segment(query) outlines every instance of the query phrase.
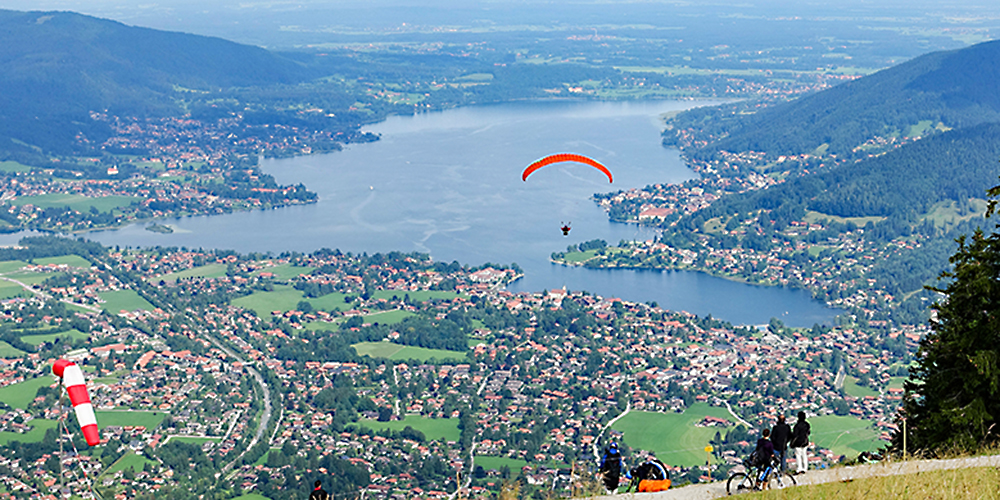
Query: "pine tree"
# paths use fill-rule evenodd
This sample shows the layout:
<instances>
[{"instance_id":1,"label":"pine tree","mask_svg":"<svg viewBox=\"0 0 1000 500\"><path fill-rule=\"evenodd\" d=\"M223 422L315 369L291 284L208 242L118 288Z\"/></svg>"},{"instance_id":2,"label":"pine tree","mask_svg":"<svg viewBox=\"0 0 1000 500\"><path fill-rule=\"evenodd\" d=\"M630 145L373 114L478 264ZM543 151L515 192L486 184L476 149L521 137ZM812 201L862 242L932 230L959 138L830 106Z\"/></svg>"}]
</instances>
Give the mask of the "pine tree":
<instances>
[{"instance_id":1,"label":"pine tree","mask_svg":"<svg viewBox=\"0 0 1000 500\"><path fill-rule=\"evenodd\" d=\"M917 366L910 369L910 377L904 386L906 393L901 414L907 418L908 449L932 452L944 449L959 449L972 451L984 445L1000 441L1000 428L995 427L1000 418L1000 235L995 230L987 234L978 229L970 238L958 238L958 250L950 259L952 270L942 274L942 280L948 282L945 288L931 288L947 296L933 305L937 315L931 322L933 331L921 341L917 356ZM998 185L990 190L991 200L988 216L992 215L1000 189ZM892 440L895 448L902 449L902 434L898 431Z\"/></svg>"}]
</instances>

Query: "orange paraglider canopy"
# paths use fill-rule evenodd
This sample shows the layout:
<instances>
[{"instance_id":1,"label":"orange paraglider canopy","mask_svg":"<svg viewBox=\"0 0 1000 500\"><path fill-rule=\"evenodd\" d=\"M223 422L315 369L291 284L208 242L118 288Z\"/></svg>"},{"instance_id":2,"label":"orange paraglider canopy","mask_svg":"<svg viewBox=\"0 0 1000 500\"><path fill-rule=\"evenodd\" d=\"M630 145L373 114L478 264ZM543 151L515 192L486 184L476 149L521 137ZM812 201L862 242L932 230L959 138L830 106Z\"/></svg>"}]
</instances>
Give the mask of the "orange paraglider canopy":
<instances>
[{"instance_id":1,"label":"orange paraglider canopy","mask_svg":"<svg viewBox=\"0 0 1000 500\"><path fill-rule=\"evenodd\" d=\"M560 153L547 156L535 161L525 168L522 174L522 180L526 181L528 177L535 171L551 164L563 162L575 162L585 164L593 167L604 173L609 178L609 183L613 182L613 176L610 170L602 164L588 157L582 155L571 153Z\"/></svg>"}]
</instances>

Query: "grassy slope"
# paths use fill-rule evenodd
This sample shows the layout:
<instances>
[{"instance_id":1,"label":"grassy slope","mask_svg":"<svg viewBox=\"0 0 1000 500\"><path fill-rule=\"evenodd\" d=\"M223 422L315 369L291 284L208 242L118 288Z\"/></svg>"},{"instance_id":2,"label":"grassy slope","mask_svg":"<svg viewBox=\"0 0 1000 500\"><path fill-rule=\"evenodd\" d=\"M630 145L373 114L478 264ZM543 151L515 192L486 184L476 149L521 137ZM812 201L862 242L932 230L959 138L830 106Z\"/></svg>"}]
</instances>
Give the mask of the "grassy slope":
<instances>
[{"instance_id":1,"label":"grassy slope","mask_svg":"<svg viewBox=\"0 0 1000 500\"><path fill-rule=\"evenodd\" d=\"M810 439L819 446L832 450L835 454L842 455L852 458L862 451L874 451L885 444L878 439L879 432L873 427L871 422L848 416L839 416L829 415L810 418L811 431Z\"/></svg>"},{"instance_id":2,"label":"grassy slope","mask_svg":"<svg viewBox=\"0 0 1000 500\"><path fill-rule=\"evenodd\" d=\"M917 474L858 479L848 482L839 482L797 487L754 494L746 497L753 499L784 500L825 499L838 500L878 500L903 499L972 500L1000 498L1000 471L996 468L971 468L946 471L924 472Z\"/></svg>"},{"instance_id":3,"label":"grassy slope","mask_svg":"<svg viewBox=\"0 0 1000 500\"><path fill-rule=\"evenodd\" d=\"M697 427L693 425L707 416L712 416L726 419L732 422L733 418L725 408L712 407L704 403L695 403L682 414L674 413L631 412L613 425L614 429L623 432L625 441L634 449L642 449L655 452L657 457L667 464L689 466L704 464L705 458L704 448L717 431L725 434L726 428L720 427Z\"/></svg>"}]
</instances>

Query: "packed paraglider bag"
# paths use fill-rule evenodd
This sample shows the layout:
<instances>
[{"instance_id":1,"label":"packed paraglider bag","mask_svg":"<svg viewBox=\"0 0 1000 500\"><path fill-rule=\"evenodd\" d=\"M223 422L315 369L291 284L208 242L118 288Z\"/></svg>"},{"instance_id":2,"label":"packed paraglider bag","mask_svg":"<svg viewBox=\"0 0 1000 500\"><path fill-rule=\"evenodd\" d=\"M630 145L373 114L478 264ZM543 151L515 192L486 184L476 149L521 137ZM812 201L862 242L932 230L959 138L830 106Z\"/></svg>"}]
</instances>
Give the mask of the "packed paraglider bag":
<instances>
[{"instance_id":1,"label":"packed paraglider bag","mask_svg":"<svg viewBox=\"0 0 1000 500\"><path fill-rule=\"evenodd\" d=\"M631 480L628 491L634 490L638 492L653 492L664 491L670 488L671 482L668 469L662 462L655 458L651 458L642 464L630 470L629 473Z\"/></svg>"}]
</instances>

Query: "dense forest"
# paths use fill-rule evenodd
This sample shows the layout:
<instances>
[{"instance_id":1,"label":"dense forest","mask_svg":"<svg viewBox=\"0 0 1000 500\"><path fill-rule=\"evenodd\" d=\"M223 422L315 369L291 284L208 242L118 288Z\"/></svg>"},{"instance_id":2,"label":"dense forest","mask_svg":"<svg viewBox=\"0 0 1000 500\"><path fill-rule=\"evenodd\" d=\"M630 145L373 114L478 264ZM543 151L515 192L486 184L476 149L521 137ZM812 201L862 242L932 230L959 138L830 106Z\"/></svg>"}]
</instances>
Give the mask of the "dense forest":
<instances>
[{"instance_id":1,"label":"dense forest","mask_svg":"<svg viewBox=\"0 0 1000 500\"><path fill-rule=\"evenodd\" d=\"M968 128L954 130L925 139L871 159L835 168L825 172L795 178L772 188L729 197L713 205L700 216L705 219L721 215L763 209L796 213L804 209L842 217L893 216L909 213L924 214L934 205L945 200L963 202L971 198L983 198L1000 173L1000 124L988 123ZM772 216L774 220L790 222L786 219Z\"/></svg>"}]
</instances>

